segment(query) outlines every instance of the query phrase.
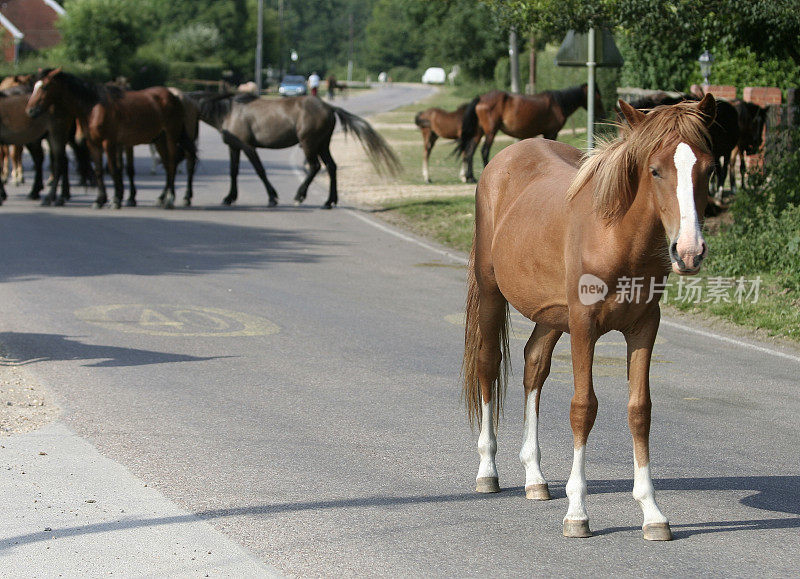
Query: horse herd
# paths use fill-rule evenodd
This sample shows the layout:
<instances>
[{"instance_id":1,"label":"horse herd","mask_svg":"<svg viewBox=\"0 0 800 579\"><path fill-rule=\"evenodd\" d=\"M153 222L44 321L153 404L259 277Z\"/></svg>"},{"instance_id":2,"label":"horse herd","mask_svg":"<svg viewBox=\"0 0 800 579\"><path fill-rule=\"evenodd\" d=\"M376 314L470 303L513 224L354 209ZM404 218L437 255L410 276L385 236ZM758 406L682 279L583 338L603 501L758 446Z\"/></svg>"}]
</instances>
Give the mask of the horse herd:
<instances>
[{"instance_id":1,"label":"horse herd","mask_svg":"<svg viewBox=\"0 0 800 579\"><path fill-rule=\"evenodd\" d=\"M493 90L459 106L454 112L434 107L416 113L415 122L422 132L424 152L422 166L423 179L430 183L429 158L437 139L444 138L456 141L456 153L462 157L460 177L463 182L475 182L471 161L481 140L486 136L481 151L484 166L488 163L491 146L499 130L518 139L540 136L554 141L566 121L579 107L587 108L587 84L562 90L547 91L531 95L521 95ZM759 153L768 110L753 103L737 100L716 99L716 118L710 129L715 166L713 191L717 197L721 196L723 182L729 177L732 192L736 190L736 179L730 161L738 157L742 177L745 172L745 157ZM660 92L630 103L636 109L650 110L659 105L671 105L685 101L698 102L704 94L686 93L676 96L669 93ZM595 119L601 119L606 115L598 89L595 95Z\"/></svg>"},{"instance_id":2,"label":"horse herd","mask_svg":"<svg viewBox=\"0 0 800 579\"><path fill-rule=\"evenodd\" d=\"M238 197L237 180L240 155L244 151L266 188L270 206L276 205L278 197L256 152L256 148L284 148L299 144L304 152L309 171L296 193L295 202L300 204L305 198L309 185L324 163L330 176L329 196L323 207L330 208L338 203L336 167L329 148L337 117L345 131L358 139L376 170L395 173L400 165L390 146L364 119L316 98L294 98L267 100L249 94L198 92L184 93L176 89L159 86L130 91L112 83L102 84L93 83L59 69L42 70L36 75L13 78L15 86L0 92L0 144L29 148L37 172L29 198L39 198L44 187L42 175L43 154L42 141L46 139L50 148L52 179L50 189L41 201L43 205L63 205L70 197L66 147L72 145L83 182L97 184L98 192L94 206L100 209L109 201L104 181L104 155L114 186L113 207L122 207L124 190L122 171L125 154L130 188L127 205L136 206L136 192L133 169L133 146L141 144L154 144L166 172L166 182L158 203L164 208L174 208L176 166L185 159L187 163L187 186L183 204L191 205L200 120L219 130L230 156L230 189L222 203L231 205ZM5 198L5 190L0 183L0 201Z\"/></svg>"},{"instance_id":3,"label":"horse herd","mask_svg":"<svg viewBox=\"0 0 800 579\"><path fill-rule=\"evenodd\" d=\"M657 106L657 99L633 105L619 100L621 119L618 136L603 140L588 159L575 147L553 140L569 115L587 102L586 86L527 97L492 91L450 113L433 108L416 115L425 139L425 176L428 181L427 158L438 136L458 140L464 180L472 179L471 158L484 135L482 154L486 165L475 192L475 230L469 262L462 392L470 419L479 422L477 492L499 492L496 428L505 395L509 305L537 324L524 349L525 420L521 458L526 474L526 498L547 501L551 494L541 469L538 430L539 401L556 343L564 332L570 332L574 385L570 416L574 442L572 470L566 484L567 508L562 531L566 537L590 537L585 464L588 438L599 406L593 387L592 366L596 341L605 333L618 329L626 339L629 396L628 421L633 440L634 475L633 496L641 507L645 540L671 540L671 527L656 502L651 473L649 443L651 412L649 368L660 319L659 299L623 295L618 282L637 278L650 289L664 283L669 272L688 276L698 273L708 252L700 224L710 197L709 186L712 175L728 169L732 149L751 155L760 145L760 132L744 124L738 106L709 96L684 98L670 106ZM54 185L45 202L63 203L69 194L54 197L57 181L67 183L65 146L87 143L100 192L95 205L106 204L102 160L104 152L115 183L114 206L122 204L121 155L135 144L154 142L168 171L161 205L173 206L175 166L184 157L194 165L198 119L216 127L230 150L231 189L223 202L234 203L239 156L244 150L264 183L272 206L278 199L255 152L256 147L282 148L300 143L310 168L294 199L302 203L311 181L324 162L332 183L326 207L337 204L336 169L329 146L336 119L359 139L376 167L397 170L397 159L383 139L362 119L311 96L271 101L252 96L200 93L180 94L159 86L135 92L105 85L94 85L57 69L38 75L29 92L17 97L15 122L5 108L14 95L0 96L1 141L29 146L46 134L54 157ZM522 140L504 149L488 164L491 143L499 129ZM584 300L581 291L587 279L608 289L601 299ZM755 126L764 119L760 111L746 107ZM185 202L191 203L191 169ZM527 139L542 133L546 139Z\"/></svg>"}]
</instances>

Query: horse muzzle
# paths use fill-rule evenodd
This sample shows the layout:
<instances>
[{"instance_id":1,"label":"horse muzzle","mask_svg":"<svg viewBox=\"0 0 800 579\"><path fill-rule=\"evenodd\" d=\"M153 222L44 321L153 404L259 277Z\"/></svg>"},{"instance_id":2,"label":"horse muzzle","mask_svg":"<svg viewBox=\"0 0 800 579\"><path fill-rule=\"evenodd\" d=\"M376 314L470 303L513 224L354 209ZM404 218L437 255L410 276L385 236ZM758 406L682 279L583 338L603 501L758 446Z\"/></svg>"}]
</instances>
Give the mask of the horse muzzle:
<instances>
[{"instance_id":1,"label":"horse muzzle","mask_svg":"<svg viewBox=\"0 0 800 579\"><path fill-rule=\"evenodd\" d=\"M685 242L679 237L677 241L672 242L669 247L669 253L673 272L679 275L693 275L698 273L701 267L702 263L708 252L708 248L702 237L699 237L692 242Z\"/></svg>"},{"instance_id":2,"label":"horse muzzle","mask_svg":"<svg viewBox=\"0 0 800 579\"><path fill-rule=\"evenodd\" d=\"M31 107L26 107L26 113L27 113L29 117L34 118L38 117L42 112L42 108L38 106L35 106Z\"/></svg>"}]
</instances>

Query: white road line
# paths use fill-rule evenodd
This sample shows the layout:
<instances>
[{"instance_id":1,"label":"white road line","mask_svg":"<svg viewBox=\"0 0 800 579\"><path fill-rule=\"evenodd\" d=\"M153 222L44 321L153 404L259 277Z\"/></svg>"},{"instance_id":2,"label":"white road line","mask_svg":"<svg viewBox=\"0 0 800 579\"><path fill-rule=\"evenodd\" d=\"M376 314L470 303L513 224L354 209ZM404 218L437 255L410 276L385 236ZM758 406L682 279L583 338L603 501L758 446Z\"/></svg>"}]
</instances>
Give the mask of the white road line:
<instances>
[{"instance_id":1,"label":"white road line","mask_svg":"<svg viewBox=\"0 0 800 579\"><path fill-rule=\"evenodd\" d=\"M457 263L467 265L468 260L460 256L433 246L386 226L379 222L364 215L357 210L345 209L346 212L364 222L376 228L408 242L412 243L443 256Z\"/></svg>"},{"instance_id":2,"label":"white road line","mask_svg":"<svg viewBox=\"0 0 800 579\"><path fill-rule=\"evenodd\" d=\"M800 363L800 356L795 355L753 344L711 332L695 328L662 318L661 324L672 328L714 339L741 347ZM438 248L395 230L367 216L356 210L345 209L346 212L364 222L382 231L446 257L454 262L466 265L468 260L458 255Z\"/></svg>"}]
</instances>

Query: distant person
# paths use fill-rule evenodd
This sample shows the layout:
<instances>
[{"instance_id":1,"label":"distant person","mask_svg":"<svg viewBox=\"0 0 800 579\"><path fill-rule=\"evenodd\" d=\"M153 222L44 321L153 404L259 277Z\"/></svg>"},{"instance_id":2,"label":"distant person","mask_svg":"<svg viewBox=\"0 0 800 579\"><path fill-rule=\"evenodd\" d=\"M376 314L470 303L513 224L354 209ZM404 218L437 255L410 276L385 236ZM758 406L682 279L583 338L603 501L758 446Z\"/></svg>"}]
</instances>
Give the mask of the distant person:
<instances>
[{"instance_id":1,"label":"distant person","mask_svg":"<svg viewBox=\"0 0 800 579\"><path fill-rule=\"evenodd\" d=\"M328 95L329 99L333 100L335 96L335 92L337 85L337 81L334 75L330 75L327 80Z\"/></svg>"},{"instance_id":2,"label":"distant person","mask_svg":"<svg viewBox=\"0 0 800 579\"><path fill-rule=\"evenodd\" d=\"M319 87L321 80L319 76L316 72L312 72L308 79L308 83L310 91L312 96L317 96Z\"/></svg>"}]
</instances>

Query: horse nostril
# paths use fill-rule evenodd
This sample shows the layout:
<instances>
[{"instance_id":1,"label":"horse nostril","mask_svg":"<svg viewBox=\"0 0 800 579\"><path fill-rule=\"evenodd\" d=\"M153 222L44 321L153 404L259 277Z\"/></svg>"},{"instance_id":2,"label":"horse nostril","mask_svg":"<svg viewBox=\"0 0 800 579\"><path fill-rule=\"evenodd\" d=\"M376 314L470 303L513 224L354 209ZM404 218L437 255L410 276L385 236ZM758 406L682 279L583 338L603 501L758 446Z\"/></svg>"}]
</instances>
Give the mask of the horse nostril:
<instances>
[{"instance_id":1,"label":"horse nostril","mask_svg":"<svg viewBox=\"0 0 800 579\"><path fill-rule=\"evenodd\" d=\"M669 254L673 261L677 261L678 257L677 252L677 241L673 241L669 248Z\"/></svg>"}]
</instances>

